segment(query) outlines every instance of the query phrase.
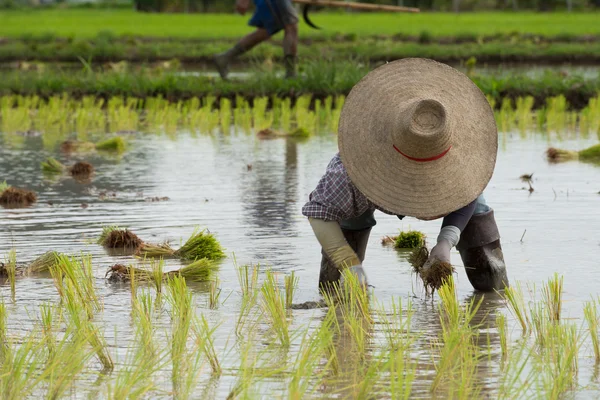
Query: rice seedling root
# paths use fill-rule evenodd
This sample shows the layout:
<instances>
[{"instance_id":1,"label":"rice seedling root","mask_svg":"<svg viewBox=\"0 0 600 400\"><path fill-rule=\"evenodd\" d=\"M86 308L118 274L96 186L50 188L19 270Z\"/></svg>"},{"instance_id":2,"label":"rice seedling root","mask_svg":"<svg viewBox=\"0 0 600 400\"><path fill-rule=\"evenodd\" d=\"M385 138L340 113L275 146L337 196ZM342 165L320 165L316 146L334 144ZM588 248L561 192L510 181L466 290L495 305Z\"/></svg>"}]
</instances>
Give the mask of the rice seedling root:
<instances>
[{"instance_id":1,"label":"rice seedling root","mask_svg":"<svg viewBox=\"0 0 600 400\"><path fill-rule=\"evenodd\" d=\"M138 249L143 245L143 241L134 233L126 229L120 229L116 227L105 227L98 241L98 243L107 248L114 249Z\"/></svg>"},{"instance_id":2,"label":"rice seedling root","mask_svg":"<svg viewBox=\"0 0 600 400\"><path fill-rule=\"evenodd\" d=\"M29 190L11 187L9 187L0 194L0 205L7 207L12 207L16 208L21 207L27 207L33 205L37 200L37 196L34 192Z\"/></svg>"},{"instance_id":3,"label":"rice seedling root","mask_svg":"<svg viewBox=\"0 0 600 400\"><path fill-rule=\"evenodd\" d=\"M408 259L413 268L414 272L420 276L427 291L432 293L440 288L444 283L455 271L452 265L448 263L439 261L434 262L427 270L423 268L429 257L429 252L427 248L423 246L424 247L415 248L408 257Z\"/></svg>"},{"instance_id":4,"label":"rice seedling root","mask_svg":"<svg viewBox=\"0 0 600 400\"><path fill-rule=\"evenodd\" d=\"M89 163L80 161L80 162L75 163L72 167L69 168L69 171L72 176L81 177L89 177L94 171L94 167Z\"/></svg>"}]
</instances>

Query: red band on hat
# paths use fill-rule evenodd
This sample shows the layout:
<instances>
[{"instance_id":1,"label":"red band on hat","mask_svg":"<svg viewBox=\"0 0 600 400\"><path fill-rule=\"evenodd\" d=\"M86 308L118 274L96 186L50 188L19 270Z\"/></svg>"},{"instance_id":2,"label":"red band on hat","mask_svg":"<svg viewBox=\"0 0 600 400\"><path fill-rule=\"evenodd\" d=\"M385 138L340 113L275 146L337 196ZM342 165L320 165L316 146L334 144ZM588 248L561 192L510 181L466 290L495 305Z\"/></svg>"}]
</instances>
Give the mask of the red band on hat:
<instances>
[{"instance_id":1,"label":"red band on hat","mask_svg":"<svg viewBox=\"0 0 600 400\"><path fill-rule=\"evenodd\" d=\"M452 146L448 147L446 150L439 154L432 157L426 158L415 158L408 155L404 153L400 150L394 145L393 144L394 149L405 157L413 161L420 162L425 162L434 161L439 159L445 156L451 148Z\"/></svg>"}]
</instances>

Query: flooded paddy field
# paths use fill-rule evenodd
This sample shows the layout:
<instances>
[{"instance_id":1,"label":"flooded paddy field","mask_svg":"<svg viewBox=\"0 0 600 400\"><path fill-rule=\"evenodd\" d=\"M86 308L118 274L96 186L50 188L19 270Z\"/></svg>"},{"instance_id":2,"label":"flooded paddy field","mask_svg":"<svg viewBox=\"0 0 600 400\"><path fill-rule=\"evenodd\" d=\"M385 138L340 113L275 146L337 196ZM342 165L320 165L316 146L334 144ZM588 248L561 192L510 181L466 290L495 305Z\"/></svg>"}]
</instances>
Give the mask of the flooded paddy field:
<instances>
[{"instance_id":1,"label":"flooded paddy field","mask_svg":"<svg viewBox=\"0 0 600 400\"><path fill-rule=\"evenodd\" d=\"M310 227L300 210L338 148L334 122L326 122L305 110L275 118L281 123L323 125L317 133L301 139L274 136L262 141L255 132L274 123L267 113L250 127L242 112L220 108L220 119L204 116L195 128L172 121L168 113L138 117L153 124L142 129L133 115L115 117L110 132L120 131L128 146L121 154L94 151L86 154L61 154L59 144L68 138L95 141L112 137L103 133L77 134L72 126L62 131L47 130L34 119L32 130L12 114L0 137L0 181L37 192L36 204L21 209L0 208L0 260L15 248L17 263L26 264L49 250L80 257L91 255L91 278L99 306L90 317L106 343L102 347L115 364L112 372L103 370L99 351L87 356L77 372L58 364L53 371L67 378L61 383L50 373L34 385L33 377L21 392L36 397L55 393L72 398L407 398L596 398L600 393L600 376L594 352L594 334L584 315L584 303L598 300L600 241L600 165L578 161L549 164L544 153L551 146L578 151L598 143L597 121L589 117L585 134L554 110L543 125L517 126L500 120L500 147L495 173L484 194L496 216L511 284L520 283L531 332L524 334L516 314L501 294L474 294L456 252L452 253L459 318L450 326L446 318L451 301L427 297L405 254L381 245L381 237L410 229L424 231L431 246L441 223L397 218L377 213L364 265L372 287L366 324L344 306L286 311L285 330L266 301L267 293L283 295L284 281L293 271L298 280L293 303L322 300L317 287L321 253ZM177 283L165 283L160 296L152 283L138 282L136 298L129 283L113 284L104 279L108 268L115 264L146 266L149 262L132 256L111 254L96 242L104 227L112 224L132 230L144 241L180 246L198 227L210 230L227 252L211 282L188 282L186 290L178 292ZM12 300L10 278L0 285L7 322L6 336L15 361L18 349L35 340L27 337L31 332L43 341L43 310L54 310L53 333L59 341L72 319L50 273L16 278ZM68 166L81 159L93 164L95 172L90 181L79 182L68 176L45 177L39 165L52 156ZM543 291L556 272L563 277L560 324L545 316L551 306ZM251 283L254 267L241 267L257 266L257 283L246 290L239 280L247 273ZM164 271L180 269L186 262L166 258ZM0 375L11 373L26 377L27 369L4 369ZM47 353L31 376L45 369ZM480 304L472 316L461 307ZM531 187L520 179L523 174L532 174ZM328 113L335 116L340 107L330 104ZM463 343L447 332L472 339ZM544 335L557 340L540 343ZM150 316L145 326L140 316Z\"/></svg>"}]
</instances>

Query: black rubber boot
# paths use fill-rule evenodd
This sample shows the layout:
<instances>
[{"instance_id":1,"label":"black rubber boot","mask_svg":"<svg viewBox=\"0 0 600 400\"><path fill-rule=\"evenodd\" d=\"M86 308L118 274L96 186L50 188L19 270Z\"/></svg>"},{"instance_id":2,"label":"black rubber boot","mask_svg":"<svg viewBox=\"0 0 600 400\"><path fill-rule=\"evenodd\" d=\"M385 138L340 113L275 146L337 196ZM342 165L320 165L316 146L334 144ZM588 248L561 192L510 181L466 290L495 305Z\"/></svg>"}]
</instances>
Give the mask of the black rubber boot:
<instances>
[{"instance_id":1,"label":"black rubber boot","mask_svg":"<svg viewBox=\"0 0 600 400\"><path fill-rule=\"evenodd\" d=\"M356 253L361 262L364 260L370 232L372 228L368 228L361 230L353 230L341 229L348 243ZM336 282L340 279L340 272L322 251L322 257L319 281L319 287L322 289L326 289Z\"/></svg>"},{"instance_id":2,"label":"black rubber boot","mask_svg":"<svg viewBox=\"0 0 600 400\"><path fill-rule=\"evenodd\" d=\"M459 251L466 270L467 276L474 289L487 292L495 290L501 290L509 285L507 275L506 268L502 251L499 232L494 218L493 209L483 214L478 214L473 216L463 231L458 245L456 246Z\"/></svg>"}]
</instances>

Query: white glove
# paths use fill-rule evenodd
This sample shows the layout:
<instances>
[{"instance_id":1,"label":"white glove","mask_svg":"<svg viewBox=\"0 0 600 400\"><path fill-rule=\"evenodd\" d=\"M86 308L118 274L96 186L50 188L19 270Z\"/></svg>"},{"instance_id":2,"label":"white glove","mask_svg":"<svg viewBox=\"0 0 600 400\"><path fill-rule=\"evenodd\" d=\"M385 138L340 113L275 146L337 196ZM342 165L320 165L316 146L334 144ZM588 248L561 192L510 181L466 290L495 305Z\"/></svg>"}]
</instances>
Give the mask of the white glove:
<instances>
[{"instance_id":1,"label":"white glove","mask_svg":"<svg viewBox=\"0 0 600 400\"><path fill-rule=\"evenodd\" d=\"M342 273L340 277L340 285L343 286L344 282L344 273L350 273L356 276L356 279L360 286L361 286L365 288L368 286L367 278L363 267L362 264L360 264L350 267L346 268L348 269L342 271ZM344 272L347 271L349 272Z\"/></svg>"},{"instance_id":2,"label":"white glove","mask_svg":"<svg viewBox=\"0 0 600 400\"><path fill-rule=\"evenodd\" d=\"M450 255L450 251L458 242L460 238L460 230L454 226L444 226L441 230L438 236L436 245L432 249L426 262L423 267L423 272L428 269L437 261L449 263L451 262Z\"/></svg>"}]
</instances>

